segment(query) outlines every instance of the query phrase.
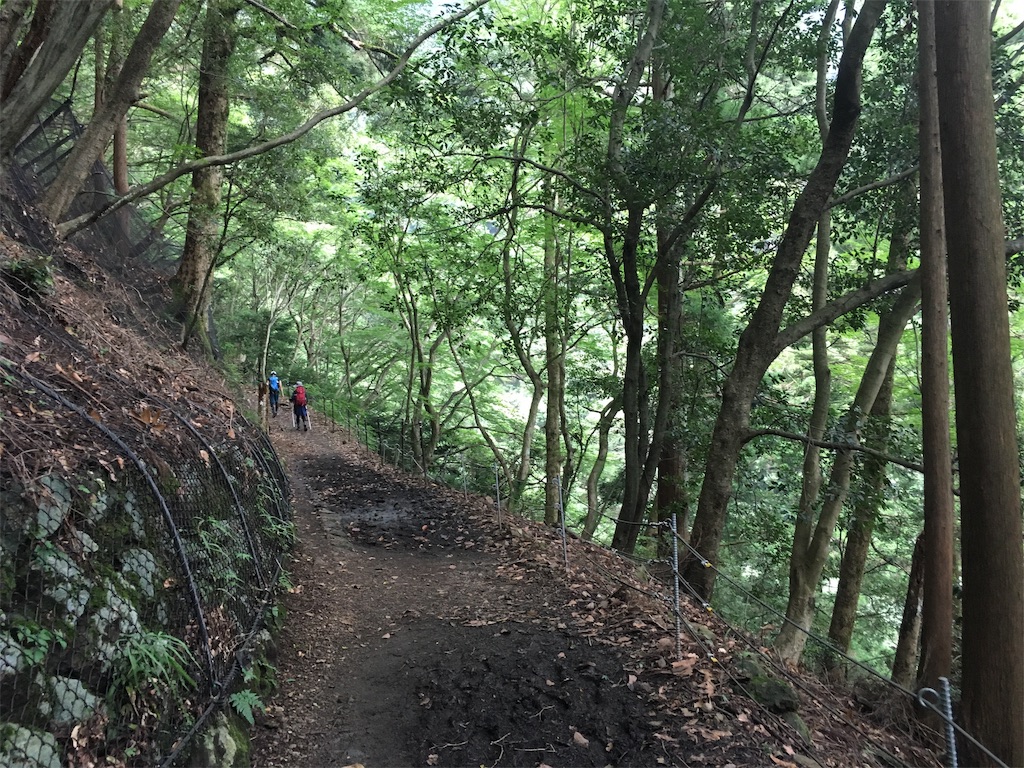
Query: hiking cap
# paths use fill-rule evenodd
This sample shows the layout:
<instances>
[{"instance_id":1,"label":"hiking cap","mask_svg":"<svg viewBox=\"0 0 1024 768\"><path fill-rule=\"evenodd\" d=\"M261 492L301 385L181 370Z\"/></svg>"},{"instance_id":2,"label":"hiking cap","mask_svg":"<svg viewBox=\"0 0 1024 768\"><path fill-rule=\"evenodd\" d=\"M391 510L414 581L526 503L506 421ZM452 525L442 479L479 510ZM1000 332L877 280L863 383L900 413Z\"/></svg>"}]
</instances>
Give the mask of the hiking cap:
<instances>
[{"instance_id":1,"label":"hiking cap","mask_svg":"<svg viewBox=\"0 0 1024 768\"><path fill-rule=\"evenodd\" d=\"M302 382L301 381L297 381L296 384L296 386L302 386Z\"/></svg>"},{"instance_id":2,"label":"hiking cap","mask_svg":"<svg viewBox=\"0 0 1024 768\"><path fill-rule=\"evenodd\" d=\"M272 370L270 375L277 375L276 371Z\"/></svg>"}]
</instances>

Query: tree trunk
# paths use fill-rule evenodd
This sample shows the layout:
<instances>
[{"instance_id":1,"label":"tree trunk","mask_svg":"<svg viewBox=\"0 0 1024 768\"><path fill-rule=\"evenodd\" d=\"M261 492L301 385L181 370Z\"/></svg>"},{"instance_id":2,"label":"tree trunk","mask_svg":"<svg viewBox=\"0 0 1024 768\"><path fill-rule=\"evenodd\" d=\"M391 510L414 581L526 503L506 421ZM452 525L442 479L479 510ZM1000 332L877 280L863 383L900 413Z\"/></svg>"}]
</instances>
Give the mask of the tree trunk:
<instances>
[{"instance_id":1,"label":"tree trunk","mask_svg":"<svg viewBox=\"0 0 1024 768\"><path fill-rule=\"evenodd\" d=\"M26 15L31 7L33 0L8 0L0 8L0 101L6 98L9 92L7 85L9 76L12 80L11 87L25 67L20 64L15 67L15 59L19 57L19 46L17 42L20 32L27 22ZM44 7L52 9L52 3L47 3ZM41 14L37 10L36 17Z\"/></svg>"},{"instance_id":2,"label":"tree trunk","mask_svg":"<svg viewBox=\"0 0 1024 768\"><path fill-rule=\"evenodd\" d=\"M109 26L111 30L109 54L104 65L102 37L99 31L96 36L96 97L94 101L94 115L107 100L109 94L113 93L118 76L123 71L128 43L131 14L117 4ZM111 153L111 169L115 193L119 196L127 193L129 187L128 178L127 142L128 119L126 110L115 123ZM130 224L130 211L126 206L117 211L116 220L119 238L115 245L119 257L124 261L133 255Z\"/></svg>"},{"instance_id":3,"label":"tree trunk","mask_svg":"<svg viewBox=\"0 0 1024 768\"><path fill-rule=\"evenodd\" d=\"M882 489L886 475L886 461L875 456L866 456L863 465L863 490L851 514L846 548L841 561L839 583L835 599L828 637L844 652L849 650L856 616L856 612L867 555L877 515L882 502ZM913 245L912 239L918 219L916 215L918 197L916 185L905 181L898 189L890 238L887 272L891 274L904 270ZM888 441L888 419L892 396L895 361L891 359L887 368L870 417L865 420L866 443L884 452ZM891 316L899 307L893 304L884 312L880 320L880 335L889 332L881 329L897 323L902 328L911 316L902 318Z\"/></svg>"},{"instance_id":4,"label":"tree trunk","mask_svg":"<svg viewBox=\"0 0 1024 768\"><path fill-rule=\"evenodd\" d=\"M798 544L804 546L812 528L823 478L821 464L821 447L814 442L822 439L827 427L831 401L831 371L828 358L826 326L822 325L813 330L811 335L814 396L807 434L811 440L805 444L802 472L801 493L798 502L796 526L790 566L791 583L797 576L792 569L797 557ZM815 115L822 144L826 143L829 127L827 108L828 84L828 44L839 3L834 0L830 4L818 36L816 71ZM827 210L822 213L817 222L812 290L812 312L820 310L827 304L829 263L831 252L831 214Z\"/></svg>"},{"instance_id":5,"label":"tree trunk","mask_svg":"<svg viewBox=\"0 0 1024 768\"><path fill-rule=\"evenodd\" d=\"M658 389L658 406L656 412L652 445L657 445L656 456L651 456L647 461L657 461L657 488L654 519L660 523L675 517L677 531L685 530L688 505L683 477L686 464L685 449L675 436L681 429L674 424L681 399L680 386L681 358L677 351L682 334L683 315L682 311L680 247L672 244L667 227L659 221L657 234L659 259L655 267L657 286L658 324L657 359L659 380ZM659 529L658 541L659 557L672 553L671 532ZM656 85L655 92L662 92Z\"/></svg>"},{"instance_id":6,"label":"tree trunk","mask_svg":"<svg viewBox=\"0 0 1024 768\"><path fill-rule=\"evenodd\" d=\"M102 107L94 114L93 118L63 163L57 176L45 191L39 202L39 209L55 223L62 218L81 189L93 165L114 132L115 128L137 97L140 84L148 69L150 60L173 20L182 0L154 0L147 17L133 43L122 68L111 88L106 93Z\"/></svg>"},{"instance_id":7,"label":"tree trunk","mask_svg":"<svg viewBox=\"0 0 1024 768\"><path fill-rule=\"evenodd\" d=\"M26 35L25 46L13 54L3 73L3 95L0 99L0 163L8 163L8 157L39 112L72 69L113 0L77 0L73 2L48 2L42 0L36 5L38 24L35 16ZM0 15L0 35L0 39L13 39L14 29L21 21L14 6L11 16Z\"/></svg>"},{"instance_id":8,"label":"tree trunk","mask_svg":"<svg viewBox=\"0 0 1024 768\"><path fill-rule=\"evenodd\" d=\"M588 541L592 539L600 519L600 510L598 485L605 466L609 449L609 433L621 406L621 395L610 400L602 411L597 428L598 436L598 452L586 481L588 510L582 538Z\"/></svg>"},{"instance_id":9,"label":"tree trunk","mask_svg":"<svg viewBox=\"0 0 1024 768\"><path fill-rule=\"evenodd\" d=\"M518 359L532 387L531 404L523 431L522 445L515 479L510 488L509 509L516 510L524 493L531 469L533 440L541 401L544 395L545 383L535 366L522 337L521 326L516 309L515 274L512 263L513 248L518 230L518 214L521 197L519 190L521 163L517 152L517 160L513 164L509 196L512 201L507 219L506 234L502 246L502 270L504 290L501 303L503 320ZM525 143L529 130L524 127L517 139L517 149Z\"/></svg>"},{"instance_id":10,"label":"tree trunk","mask_svg":"<svg viewBox=\"0 0 1024 768\"><path fill-rule=\"evenodd\" d=\"M922 294L922 360L921 364L922 432L924 475L924 566L925 576L921 636L921 651L918 679L920 685L939 691L940 677L949 677L952 665L954 507L949 407L948 332L946 251L937 96L934 3L930 0L918 2L919 42L920 162L921 166L920 219Z\"/></svg>"},{"instance_id":11,"label":"tree trunk","mask_svg":"<svg viewBox=\"0 0 1024 768\"><path fill-rule=\"evenodd\" d=\"M195 170L192 176L192 194L183 252L177 272L172 281L178 315L183 322L181 346L185 349L194 333L205 351L210 351L206 314L209 303L209 284L216 257L219 225L218 217L223 171L218 165ZM238 9L230 0L209 0L201 65L196 131L197 149L205 156L222 154L226 146L229 100L228 69L235 42L235 15Z\"/></svg>"},{"instance_id":12,"label":"tree trunk","mask_svg":"<svg viewBox=\"0 0 1024 768\"><path fill-rule=\"evenodd\" d=\"M923 536L919 536L914 547L904 609L893 664L891 678L893 682L905 688L912 688L915 681L915 671L921 626L921 598L924 580L924 545Z\"/></svg>"},{"instance_id":13,"label":"tree trunk","mask_svg":"<svg viewBox=\"0 0 1024 768\"><path fill-rule=\"evenodd\" d=\"M815 598L822 571L829 554L832 535L848 493L855 455L852 447L836 451L825 497L816 525L812 527L809 521L798 521L790 567L790 589L785 622L774 644L783 660L793 664L798 664L813 622ZM867 364L846 421L846 437L853 444L859 444L865 420L869 417L907 322L916 310L920 294L919 283L914 282L904 290L894 305L880 320L876 345Z\"/></svg>"},{"instance_id":14,"label":"tree trunk","mask_svg":"<svg viewBox=\"0 0 1024 768\"><path fill-rule=\"evenodd\" d=\"M638 273L637 256L642 229L643 210L634 206L628 213L628 222L621 246L621 268L612 257L614 247L610 235L606 235L605 251L609 258L611 271L615 272L620 314L626 339L625 361L623 374L624 468L623 499L613 537L612 547L627 554L633 551L643 517L645 504L640 505L641 476L646 445L646 420L644 412L647 401L647 381L642 358L645 304Z\"/></svg>"},{"instance_id":15,"label":"tree trunk","mask_svg":"<svg viewBox=\"0 0 1024 768\"><path fill-rule=\"evenodd\" d=\"M114 79L123 71L126 57L127 34L131 16L128 10L119 8L119 12L115 14L110 43L109 59L104 77L104 101L107 94L114 90ZM126 110L117 121L113 132L112 164L111 168L115 191L118 196L126 194L129 188L127 160L127 135L128 123ZM122 225L127 221L127 210L122 217Z\"/></svg>"},{"instance_id":16,"label":"tree trunk","mask_svg":"<svg viewBox=\"0 0 1024 768\"><path fill-rule=\"evenodd\" d=\"M834 646L845 653L849 652L857 614L857 610L866 563L874 528L883 499L887 462L878 456L869 455L864 458L861 491L858 500L851 513L845 549L841 560L838 585L829 628L829 638ZM866 430L866 444L884 453L888 445L888 423L893 393L895 360L891 360ZM839 659L830 659L828 663L835 669L844 669Z\"/></svg>"},{"instance_id":17,"label":"tree trunk","mask_svg":"<svg viewBox=\"0 0 1024 768\"><path fill-rule=\"evenodd\" d=\"M544 519L547 525L556 525L559 521L560 494L558 484L561 478L562 461L561 448L561 407L564 394L564 383L561 376L561 338L558 319L558 284L559 256L554 227L556 223L550 213L545 218L544 259L544 325L546 364L546 374L545 459L545 496ZM549 205L555 206L550 200Z\"/></svg>"},{"instance_id":18,"label":"tree trunk","mask_svg":"<svg viewBox=\"0 0 1024 768\"><path fill-rule=\"evenodd\" d=\"M960 464L962 572L963 576L962 708L964 728L1008 765L1024 765L1024 593L1024 566L1018 457L1005 272L1005 236L1002 219L993 106L988 3L944 0L936 3L937 74L944 197L949 260L950 309L958 449ZM967 745L966 754L973 765L992 765L991 759Z\"/></svg>"},{"instance_id":19,"label":"tree trunk","mask_svg":"<svg viewBox=\"0 0 1024 768\"><path fill-rule=\"evenodd\" d=\"M777 354L777 338L783 314L808 244L848 156L861 107L860 97L863 60L886 2L882 0L868 0L862 7L845 46L837 74L832 118L828 135L817 165L795 203L757 308L740 338L735 363L724 385L721 405L710 443L705 472L690 542L697 552L712 563L717 562L738 456L746 436L753 398L763 375ZM684 576L701 596L709 598L713 590L715 570L705 567L697 557L691 555L686 561Z\"/></svg>"},{"instance_id":20,"label":"tree trunk","mask_svg":"<svg viewBox=\"0 0 1024 768\"><path fill-rule=\"evenodd\" d=\"M630 184L623 165L623 135L627 112L649 67L666 9L665 0L648 0L645 17L632 56L626 64L623 77L613 93L607 152L609 183L605 191L609 207L604 235L604 252L615 289L618 309L626 337L626 356L623 380L624 460L624 486L622 503L612 543L613 548L632 553L646 507L646 497L641 499L643 464L647 446L647 384L642 357L644 329L645 297L638 271L638 252L643 231L646 203L634 201L627 203L625 232L617 255L613 234L611 200L616 193L629 197Z\"/></svg>"}]
</instances>

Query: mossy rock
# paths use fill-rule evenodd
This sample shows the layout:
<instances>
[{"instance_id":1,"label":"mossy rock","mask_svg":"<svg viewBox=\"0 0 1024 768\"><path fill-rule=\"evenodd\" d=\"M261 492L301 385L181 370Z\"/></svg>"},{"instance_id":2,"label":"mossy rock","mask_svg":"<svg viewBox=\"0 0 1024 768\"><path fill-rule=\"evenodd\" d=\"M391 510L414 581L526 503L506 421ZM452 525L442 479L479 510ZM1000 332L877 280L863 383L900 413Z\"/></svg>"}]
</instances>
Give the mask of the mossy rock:
<instances>
[{"instance_id":1,"label":"mossy rock","mask_svg":"<svg viewBox=\"0 0 1024 768\"><path fill-rule=\"evenodd\" d=\"M62 764L60 747L52 734L6 722L0 724L0 764L8 768L61 768Z\"/></svg>"},{"instance_id":2,"label":"mossy rock","mask_svg":"<svg viewBox=\"0 0 1024 768\"><path fill-rule=\"evenodd\" d=\"M781 714L781 719L792 727L798 733L805 744L810 745L812 742L811 732L809 728L800 716L796 711L788 711Z\"/></svg>"},{"instance_id":3,"label":"mossy rock","mask_svg":"<svg viewBox=\"0 0 1024 768\"><path fill-rule=\"evenodd\" d=\"M240 718L232 714L221 712L216 715L210 724L194 743L188 764L194 768L250 768L250 741L248 732Z\"/></svg>"},{"instance_id":4,"label":"mossy rock","mask_svg":"<svg viewBox=\"0 0 1024 768\"><path fill-rule=\"evenodd\" d=\"M781 714L798 711L800 701L796 691L790 683L772 675L765 667L759 657L749 652L737 656L734 666L737 678L744 681L744 686L754 700L775 714Z\"/></svg>"}]
</instances>

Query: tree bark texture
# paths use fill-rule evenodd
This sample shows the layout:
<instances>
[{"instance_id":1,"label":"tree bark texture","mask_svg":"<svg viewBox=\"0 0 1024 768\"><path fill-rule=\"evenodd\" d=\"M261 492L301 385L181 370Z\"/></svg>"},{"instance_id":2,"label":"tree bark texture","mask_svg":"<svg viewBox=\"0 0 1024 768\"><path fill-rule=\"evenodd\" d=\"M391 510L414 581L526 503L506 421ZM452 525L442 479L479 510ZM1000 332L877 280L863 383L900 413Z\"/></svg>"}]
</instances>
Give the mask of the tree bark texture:
<instances>
[{"instance_id":1,"label":"tree bark texture","mask_svg":"<svg viewBox=\"0 0 1024 768\"><path fill-rule=\"evenodd\" d=\"M0 99L0 163L7 163L9 155L43 107L74 66L113 0L77 0L73 2L52 2L40 0L22 45L6 61L6 67L0 75L3 79L3 95ZM14 6L10 17L0 14L0 24L6 24L8 28L0 27L0 39L9 39L8 48L14 44L14 28L21 22Z\"/></svg>"},{"instance_id":2,"label":"tree bark texture","mask_svg":"<svg viewBox=\"0 0 1024 768\"><path fill-rule=\"evenodd\" d=\"M588 541L592 539L600 520L600 495L598 489L598 485L606 463L609 450L609 434L621 407L621 396L616 396L603 409L597 426L598 440L598 451L586 481L588 510L582 538Z\"/></svg>"},{"instance_id":3,"label":"tree bark texture","mask_svg":"<svg viewBox=\"0 0 1024 768\"><path fill-rule=\"evenodd\" d=\"M840 565L839 578L828 635L833 645L846 654L850 650L866 563L876 521L883 501L887 462L874 454L864 457L861 481L861 492L857 503L851 511L845 547ZM888 447L888 418L890 413L894 382L895 360L891 360L866 430L866 443L884 453ZM835 668L843 668L837 658Z\"/></svg>"},{"instance_id":4,"label":"tree bark texture","mask_svg":"<svg viewBox=\"0 0 1024 768\"><path fill-rule=\"evenodd\" d=\"M61 219L82 187L92 167L114 132L115 128L137 97L140 84L148 69L150 60L173 20L182 0L154 0L147 17L133 43L122 68L110 90L106 92L104 101L64 162L57 176L45 191L39 202L39 209L53 221Z\"/></svg>"},{"instance_id":5,"label":"tree bark texture","mask_svg":"<svg viewBox=\"0 0 1024 768\"><path fill-rule=\"evenodd\" d=\"M19 47L18 42L21 31L28 23L27 15L32 5L32 0L9 0L0 7L0 101L6 98L9 92L7 85L9 77L16 81L19 72L24 70L20 64L16 70L14 60L19 54ZM52 3L46 6L52 9Z\"/></svg>"},{"instance_id":6,"label":"tree bark texture","mask_svg":"<svg viewBox=\"0 0 1024 768\"><path fill-rule=\"evenodd\" d=\"M545 501L544 518L547 525L558 525L561 502L560 486L562 463L561 440L561 419L564 384L562 377L562 361L561 336L558 319L558 286L559 256L553 217L549 213L545 218L544 263L544 325L546 369L545 458Z\"/></svg>"},{"instance_id":7,"label":"tree bark texture","mask_svg":"<svg viewBox=\"0 0 1024 768\"><path fill-rule=\"evenodd\" d=\"M991 79L989 3L942 0L936 4L937 75L945 218L947 236L951 327L960 485L963 600L962 675L963 727L1008 765L1024 765L1024 566L1018 458L1005 272L1005 237L1002 219ZM990 765L992 761L967 745L965 753L972 765Z\"/></svg>"},{"instance_id":8,"label":"tree bark texture","mask_svg":"<svg viewBox=\"0 0 1024 768\"><path fill-rule=\"evenodd\" d=\"M883 502L883 488L886 476L886 462L878 456L868 454L863 461L862 492L851 514L846 547L841 561L839 581L830 624L829 636L834 645L845 652L850 648L866 561L876 519ZM918 219L918 193L915 183L906 180L899 186L890 237L887 271L891 274L903 271L914 246L913 239ZM887 451L888 440L888 420L893 392L895 356L890 361L870 415L865 424L865 443L883 453ZM891 304L880 320L880 339L890 326L901 323L900 318L890 316L899 306ZM919 296L919 289L915 286L910 289ZM910 319L909 315L903 319L903 326Z\"/></svg>"},{"instance_id":9,"label":"tree bark texture","mask_svg":"<svg viewBox=\"0 0 1024 768\"><path fill-rule=\"evenodd\" d=\"M638 255L646 204L635 200L622 158L626 115L650 64L666 8L665 0L648 0L645 21L631 59L626 63L623 79L613 94L607 153L609 184L606 190L607 219L604 237L604 248L626 337L626 356L623 385L624 453L624 487L622 504L612 543L613 548L627 552L633 551L646 506L646 495L641 499L643 465L647 452L648 416L647 383L641 355L644 332L645 297L638 270ZM617 193L627 199L627 221L620 248L613 240L611 201Z\"/></svg>"},{"instance_id":10,"label":"tree bark texture","mask_svg":"<svg viewBox=\"0 0 1024 768\"><path fill-rule=\"evenodd\" d=\"M740 450L746 437L752 401L762 377L776 354L776 340L784 311L816 224L825 209L849 153L861 107L861 77L863 60L885 5L885 0L868 0L862 7L847 41L838 69L830 130L818 162L795 203L757 308L740 338L735 362L723 388L722 402L710 442L708 457L690 543L707 560L716 564L726 521L727 509ZM715 572L713 568L705 568L696 556L687 557L684 576L698 593L708 599L713 591Z\"/></svg>"},{"instance_id":11,"label":"tree bark texture","mask_svg":"<svg viewBox=\"0 0 1024 768\"><path fill-rule=\"evenodd\" d=\"M922 293L922 360L921 364L922 432L924 474L924 568L925 574L918 683L939 691L939 677L949 677L952 668L954 510L950 416L946 248L937 96L934 0L919 0L919 78L920 127L919 134L921 175L920 218Z\"/></svg>"},{"instance_id":12,"label":"tree bark texture","mask_svg":"<svg viewBox=\"0 0 1024 768\"><path fill-rule=\"evenodd\" d=\"M914 547L903 614L892 669L891 678L893 682L905 688L912 688L915 680L921 624L921 604L924 579L924 545L923 536L918 536Z\"/></svg>"},{"instance_id":13,"label":"tree bark texture","mask_svg":"<svg viewBox=\"0 0 1024 768\"><path fill-rule=\"evenodd\" d=\"M823 569L828 557L833 533L849 491L855 456L854 449L837 450L832 467L827 488L817 521L797 520L790 566L790 589L785 622L774 644L783 659L793 664L798 664L813 622L815 598ZM846 435L852 444L859 444L866 419L870 416L887 371L896 351L905 326L916 310L920 294L919 282L915 281L903 291L891 309L880 318L877 342L868 361L846 420Z\"/></svg>"},{"instance_id":14,"label":"tree bark texture","mask_svg":"<svg viewBox=\"0 0 1024 768\"><path fill-rule=\"evenodd\" d=\"M191 336L196 333L204 349L209 349L206 315L209 301L209 285L216 256L219 226L218 213L220 205L223 169L217 165L195 170L192 176L192 193L184 247L180 263L172 284L183 325L182 346L187 347ZM234 16L238 9L227 0L210 0L207 5L205 35L201 63L196 130L197 149L205 156L222 154L225 150L229 109L228 69L235 42Z\"/></svg>"}]
</instances>

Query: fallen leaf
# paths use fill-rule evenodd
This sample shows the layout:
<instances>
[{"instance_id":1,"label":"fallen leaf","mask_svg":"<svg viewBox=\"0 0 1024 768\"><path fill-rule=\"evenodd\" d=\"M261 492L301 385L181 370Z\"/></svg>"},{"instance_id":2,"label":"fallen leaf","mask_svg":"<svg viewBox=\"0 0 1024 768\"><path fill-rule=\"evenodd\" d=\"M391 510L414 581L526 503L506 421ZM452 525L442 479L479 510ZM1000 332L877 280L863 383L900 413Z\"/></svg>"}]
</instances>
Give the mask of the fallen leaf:
<instances>
[{"instance_id":1,"label":"fallen leaf","mask_svg":"<svg viewBox=\"0 0 1024 768\"><path fill-rule=\"evenodd\" d=\"M584 748L589 746L589 740L584 737L579 731L574 731L573 736L573 740L576 745Z\"/></svg>"},{"instance_id":2,"label":"fallen leaf","mask_svg":"<svg viewBox=\"0 0 1024 768\"><path fill-rule=\"evenodd\" d=\"M25 357L24 362L28 363L30 362L34 362L38 361L41 355L41 352L37 351L31 353Z\"/></svg>"},{"instance_id":3,"label":"fallen leaf","mask_svg":"<svg viewBox=\"0 0 1024 768\"><path fill-rule=\"evenodd\" d=\"M692 674L694 666L697 662L697 657L694 656L690 658L674 661L671 666L673 673L682 676L687 676Z\"/></svg>"}]
</instances>

